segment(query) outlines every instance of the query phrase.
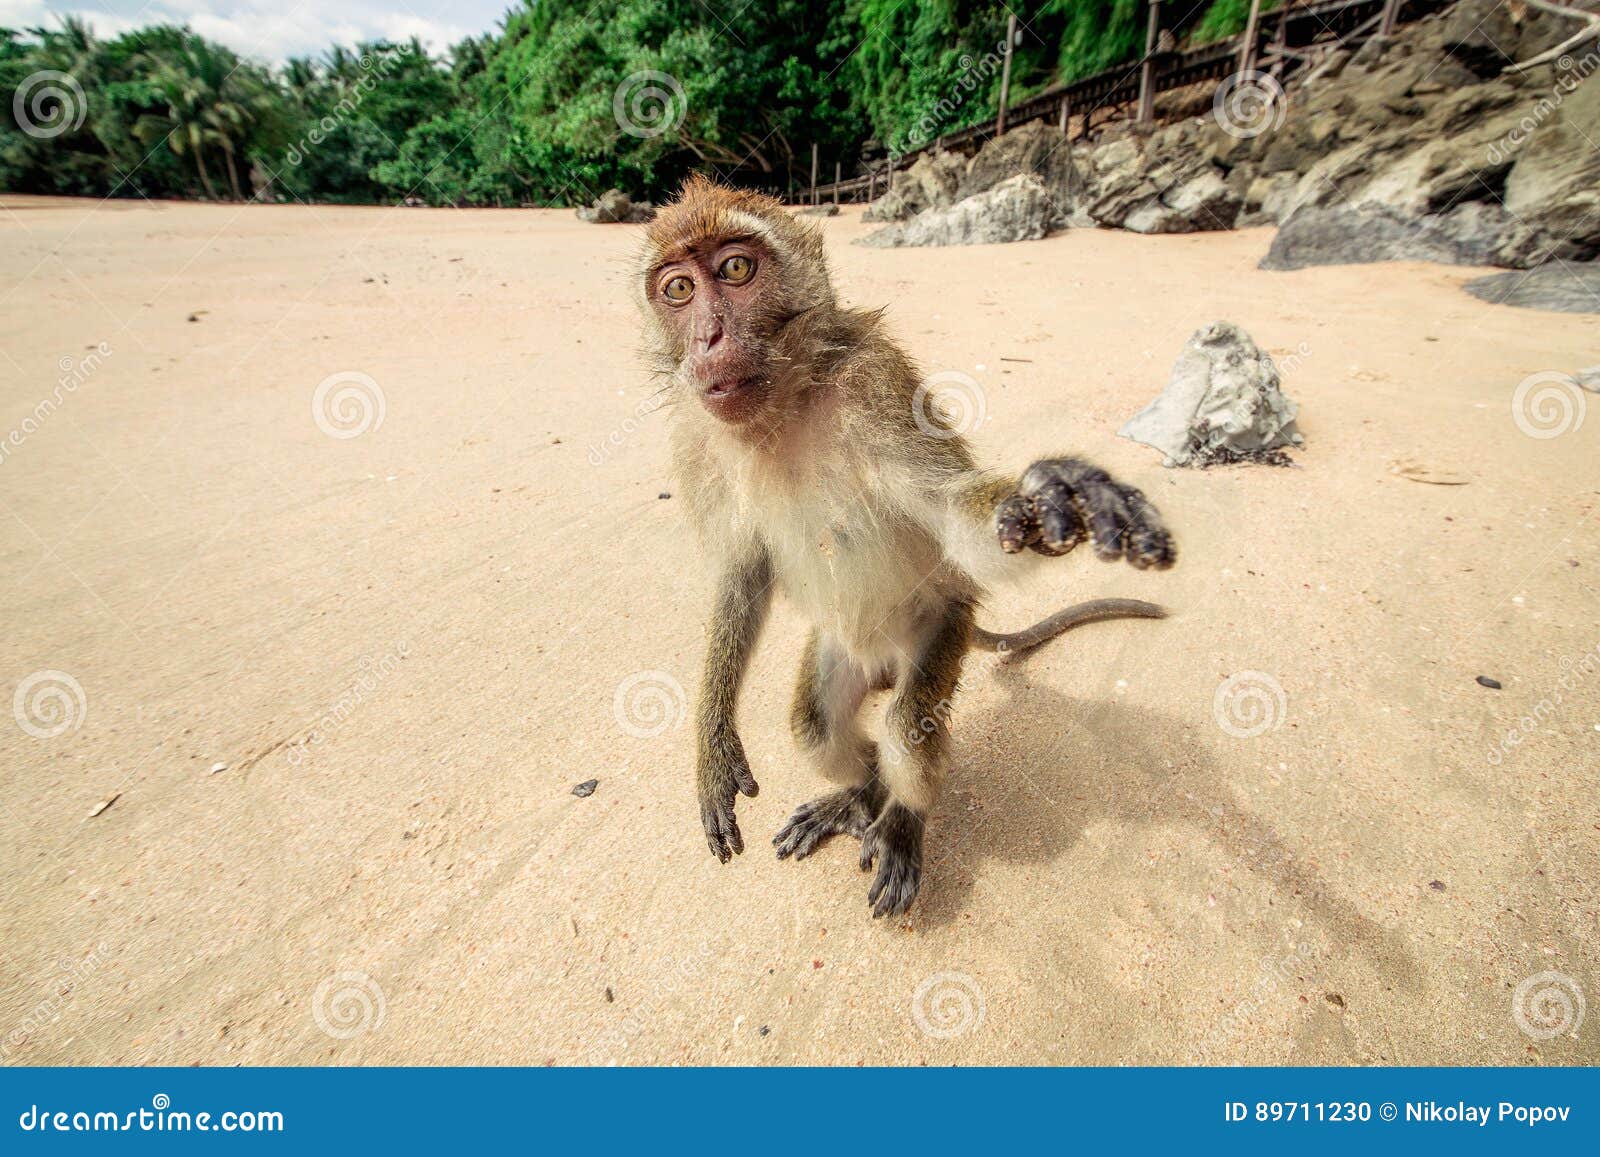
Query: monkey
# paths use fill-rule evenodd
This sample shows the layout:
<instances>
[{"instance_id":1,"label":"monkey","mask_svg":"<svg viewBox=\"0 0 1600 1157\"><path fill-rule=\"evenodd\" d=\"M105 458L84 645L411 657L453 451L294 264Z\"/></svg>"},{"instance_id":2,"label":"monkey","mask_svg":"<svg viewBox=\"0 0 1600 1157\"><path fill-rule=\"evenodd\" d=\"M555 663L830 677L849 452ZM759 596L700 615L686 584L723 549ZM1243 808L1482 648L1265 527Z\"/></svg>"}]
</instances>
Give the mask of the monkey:
<instances>
[{"instance_id":1,"label":"monkey","mask_svg":"<svg viewBox=\"0 0 1600 1157\"><path fill-rule=\"evenodd\" d=\"M779 859L803 859L833 835L860 839L860 869L873 873L867 899L874 917L904 915L921 888L925 827L947 773L951 708L964 658L971 649L1024 652L1078 623L1114 615L1163 616L1162 608L1135 600L1102 600L1070 608L1012 636L981 630L974 617L990 586L1087 542L1099 558L1159 569L1173 565L1177 549L1160 516L1140 491L1076 456L1041 457L1020 474L982 469L948 415L927 415L918 368L887 331L882 311L843 307L836 296L819 227L795 218L774 198L695 175L645 229L635 280L650 368L662 379L671 415L669 445L678 494L719 574L695 714L696 790L708 848L724 864L745 850L734 803L759 791L735 722L741 686L777 591L811 622L789 719L795 743L836 790L796 809L773 839ZM857 718L867 693L891 690L881 743L864 734Z\"/></svg>"}]
</instances>

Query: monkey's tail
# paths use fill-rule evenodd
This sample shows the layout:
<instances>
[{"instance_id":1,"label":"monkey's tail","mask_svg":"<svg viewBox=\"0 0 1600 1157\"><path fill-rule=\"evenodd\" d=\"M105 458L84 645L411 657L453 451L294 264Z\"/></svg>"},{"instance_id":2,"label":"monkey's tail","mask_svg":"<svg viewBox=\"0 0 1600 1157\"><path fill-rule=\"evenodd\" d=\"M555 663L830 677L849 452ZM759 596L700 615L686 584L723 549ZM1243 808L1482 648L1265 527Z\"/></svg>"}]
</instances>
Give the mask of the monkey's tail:
<instances>
[{"instance_id":1,"label":"monkey's tail","mask_svg":"<svg viewBox=\"0 0 1600 1157\"><path fill-rule=\"evenodd\" d=\"M1133 617L1159 619L1167 617L1167 611L1161 606L1140 600L1121 598L1105 598L1080 603L1060 611L1023 630L1011 633L996 633L975 626L972 638L973 648L996 652L1015 653L1029 650L1078 625L1107 618Z\"/></svg>"}]
</instances>

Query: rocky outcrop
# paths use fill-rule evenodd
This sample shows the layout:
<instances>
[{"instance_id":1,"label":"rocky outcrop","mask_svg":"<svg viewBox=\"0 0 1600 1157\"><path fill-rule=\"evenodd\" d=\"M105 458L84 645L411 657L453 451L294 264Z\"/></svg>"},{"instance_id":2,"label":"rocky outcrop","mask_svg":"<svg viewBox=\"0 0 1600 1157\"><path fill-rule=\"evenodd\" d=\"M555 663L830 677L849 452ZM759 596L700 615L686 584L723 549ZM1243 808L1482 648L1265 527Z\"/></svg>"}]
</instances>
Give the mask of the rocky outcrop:
<instances>
[{"instance_id":1,"label":"rocky outcrop","mask_svg":"<svg viewBox=\"0 0 1600 1157\"><path fill-rule=\"evenodd\" d=\"M1030 173L1014 177L985 192L965 198L945 207L930 208L905 221L893 224L862 239L861 244L874 247L937 246L999 243L1040 239L1048 234L1058 214L1058 208L1041 181Z\"/></svg>"},{"instance_id":2,"label":"rocky outcrop","mask_svg":"<svg viewBox=\"0 0 1600 1157\"><path fill-rule=\"evenodd\" d=\"M617 189L611 189L600 196L592 206L581 206L576 209L576 216L581 220L592 223L644 223L654 219L655 211L649 202L633 202L628 195Z\"/></svg>"},{"instance_id":3,"label":"rocky outcrop","mask_svg":"<svg viewBox=\"0 0 1600 1157\"><path fill-rule=\"evenodd\" d=\"M1475 202L1457 206L1444 214L1407 215L1385 205L1368 203L1304 208L1292 215L1278 231L1260 267L1269 270L1291 270L1327 264L1359 264L1389 261L1423 261L1447 264L1525 266L1538 263L1553 248L1562 248L1545 233L1527 226L1500 206Z\"/></svg>"},{"instance_id":4,"label":"rocky outcrop","mask_svg":"<svg viewBox=\"0 0 1600 1157\"><path fill-rule=\"evenodd\" d=\"M1464 286L1467 292L1485 301L1524 308L1563 312L1600 314L1600 262L1573 263L1554 261L1527 272L1512 272L1489 275L1469 282Z\"/></svg>"},{"instance_id":5,"label":"rocky outcrop","mask_svg":"<svg viewBox=\"0 0 1600 1157\"><path fill-rule=\"evenodd\" d=\"M1286 465L1285 447L1302 445L1303 439L1294 425L1299 407L1282 393L1277 367L1237 325L1221 320L1196 332L1185 345L1162 394L1121 428L1120 435L1161 450L1167 466L1203 466L1251 460Z\"/></svg>"},{"instance_id":6,"label":"rocky outcrop","mask_svg":"<svg viewBox=\"0 0 1600 1157\"><path fill-rule=\"evenodd\" d=\"M1405 259L1532 267L1549 260L1587 261L1600 252L1600 103L1600 77L1591 44L1580 45L1559 62L1508 75L1503 68L1558 44L1577 28L1571 19L1502 0L1464 0L1443 13L1401 27L1393 39L1371 38L1355 52L1337 48L1292 84L1284 102L1265 106L1264 123L1234 124L1231 101L1211 115L1148 130L1120 121L1093 142L1070 145L1055 127L1035 121L987 143L971 160L950 153L924 154L866 214L866 219L904 223L929 210L944 210L1026 172L1038 178L1057 210L1050 227L1099 226L1162 234L1280 223L1286 230L1263 265L1276 270L1319 264Z\"/></svg>"}]
</instances>

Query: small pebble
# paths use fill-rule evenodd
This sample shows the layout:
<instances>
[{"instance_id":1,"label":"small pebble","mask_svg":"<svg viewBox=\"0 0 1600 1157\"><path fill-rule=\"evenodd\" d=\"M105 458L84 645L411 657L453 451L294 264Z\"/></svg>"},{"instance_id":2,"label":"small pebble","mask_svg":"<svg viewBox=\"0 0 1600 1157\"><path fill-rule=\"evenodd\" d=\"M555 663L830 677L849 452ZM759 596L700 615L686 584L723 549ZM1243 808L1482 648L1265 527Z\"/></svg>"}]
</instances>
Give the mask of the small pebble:
<instances>
[{"instance_id":1,"label":"small pebble","mask_svg":"<svg viewBox=\"0 0 1600 1157\"><path fill-rule=\"evenodd\" d=\"M671 493L663 491L658 494L658 500L667 500L672 497Z\"/></svg>"},{"instance_id":2,"label":"small pebble","mask_svg":"<svg viewBox=\"0 0 1600 1157\"><path fill-rule=\"evenodd\" d=\"M599 783L598 779L591 779L575 785L572 789L571 794L580 798L587 797L593 794L597 788Z\"/></svg>"},{"instance_id":3,"label":"small pebble","mask_svg":"<svg viewBox=\"0 0 1600 1157\"><path fill-rule=\"evenodd\" d=\"M1445 883L1439 880L1432 880L1429 884L1430 889L1439 892L1443 892L1447 889Z\"/></svg>"},{"instance_id":4,"label":"small pebble","mask_svg":"<svg viewBox=\"0 0 1600 1157\"><path fill-rule=\"evenodd\" d=\"M210 769L210 774L216 774L226 770L228 765L224 762L215 762Z\"/></svg>"},{"instance_id":5,"label":"small pebble","mask_svg":"<svg viewBox=\"0 0 1600 1157\"><path fill-rule=\"evenodd\" d=\"M759 1028L759 1034L764 1037L770 1034L770 1027L764 1025Z\"/></svg>"},{"instance_id":6,"label":"small pebble","mask_svg":"<svg viewBox=\"0 0 1600 1157\"><path fill-rule=\"evenodd\" d=\"M1502 684L1497 680L1491 677L1484 675L1480 675L1476 677L1476 682L1480 685L1487 688L1497 690L1502 689Z\"/></svg>"},{"instance_id":7,"label":"small pebble","mask_svg":"<svg viewBox=\"0 0 1600 1157\"><path fill-rule=\"evenodd\" d=\"M611 987L607 986L604 990L604 997L607 1003L614 1002L614 994Z\"/></svg>"}]
</instances>

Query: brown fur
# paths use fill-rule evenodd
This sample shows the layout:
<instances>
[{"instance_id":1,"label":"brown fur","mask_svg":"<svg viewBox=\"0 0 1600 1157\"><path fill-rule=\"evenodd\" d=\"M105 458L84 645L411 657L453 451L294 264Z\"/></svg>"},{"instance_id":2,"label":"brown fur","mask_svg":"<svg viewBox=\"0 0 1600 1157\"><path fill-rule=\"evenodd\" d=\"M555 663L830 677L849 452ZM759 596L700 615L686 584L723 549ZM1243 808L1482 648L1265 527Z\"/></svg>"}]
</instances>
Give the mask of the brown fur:
<instances>
[{"instance_id":1,"label":"brown fur","mask_svg":"<svg viewBox=\"0 0 1600 1157\"><path fill-rule=\"evenodd\" d=\"M863 866L878 865L870 896L876 915L905 912L920 884L922 827L942 784L948 749L949 707L967 649L1000 638L976 630L972 611L988 584L1092 535L1097 553L1150 566L1171 562L1170 542L1141 496L1075 459L1041 460L1024 476L980 472L964 439L948 429L933 437L916 423L917 367L887 334L880 312L839 307L817 225L794 218L772 198L696 179L647 227L638 278L650 350L674 400L673 461L689 516L723 573L699 707L699 796L710 849L723 861L743 848L733 810L734 794L757 791L734 726L738 688L773 589L780 590L813 621L792 717L797 743L843 791L800 808L776 839L780 856L803 856L829 835L849 831L863 838ZM862 734L856 715L869 688L886 684L894 687L881 746ZM756 270L744 284L722 277L725 252L749 255ZM673 301L663 289L674 276L693 281L692 298Z\"/></svg>"}]
</instances>

